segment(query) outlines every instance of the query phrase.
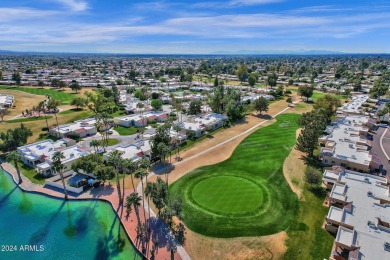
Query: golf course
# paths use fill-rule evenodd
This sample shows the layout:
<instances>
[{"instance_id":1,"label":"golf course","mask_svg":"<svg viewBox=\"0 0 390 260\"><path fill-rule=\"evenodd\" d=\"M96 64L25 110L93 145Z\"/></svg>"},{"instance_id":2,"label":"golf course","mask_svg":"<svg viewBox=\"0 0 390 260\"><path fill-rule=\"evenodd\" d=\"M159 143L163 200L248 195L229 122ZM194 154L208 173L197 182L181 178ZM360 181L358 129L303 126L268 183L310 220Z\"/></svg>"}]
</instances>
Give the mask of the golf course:
<instances>
[{"instance_id":1,"label":"golf course","mask_svg":"<svg viewBox=\"0 0 390 260\"><path fill-rule=\"evenodd\" d=\"M267 235L276 233L288 228L295 219L298 209L298 198L289 186L283 174L283 163L295 144L299 115L295 114L284 114L276 117L277 121L273 124L256 131L242 141L237 147L230 158L220 163L199 168L185 175L170 186L170 193L184 199L183 213L184 221L188 228L200 234L213 237L234 237Z\"/></svg>"}]
</instances>

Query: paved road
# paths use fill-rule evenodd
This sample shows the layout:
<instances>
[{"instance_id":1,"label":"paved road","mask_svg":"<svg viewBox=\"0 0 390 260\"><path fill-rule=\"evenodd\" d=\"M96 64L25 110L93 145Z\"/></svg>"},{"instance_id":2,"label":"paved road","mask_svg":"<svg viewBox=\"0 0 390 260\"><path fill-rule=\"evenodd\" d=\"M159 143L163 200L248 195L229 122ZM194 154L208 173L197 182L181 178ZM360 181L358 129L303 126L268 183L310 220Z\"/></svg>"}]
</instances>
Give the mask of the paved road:
<instances>
[{"instance_id":1,"label":"paved road","mask_svg":"<svg viewBox=\"0 0 390 260\"><path fill-rule=\"evenodd\" d=\"M379 158L381 159L383 166L384 169L388 172L390 172L390 165L389 160L387 156L390 156L390 130L387 129L389 128L385 128L379 127L375 134L374 133L372 144L372 151L376 153Z\"/></svg>"}]
</instances>

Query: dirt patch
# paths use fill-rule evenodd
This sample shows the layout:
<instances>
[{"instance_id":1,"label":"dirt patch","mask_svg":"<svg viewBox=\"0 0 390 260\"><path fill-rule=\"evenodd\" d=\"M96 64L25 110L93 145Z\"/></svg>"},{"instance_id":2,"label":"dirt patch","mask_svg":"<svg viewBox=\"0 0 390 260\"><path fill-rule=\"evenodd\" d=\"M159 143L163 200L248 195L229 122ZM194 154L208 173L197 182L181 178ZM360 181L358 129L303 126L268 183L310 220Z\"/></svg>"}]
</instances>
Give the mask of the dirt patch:
<instances>
[{"instance_id":1,"label":"dirt patch","mask_svg":"<svg viewBox=\"0 0 390 260\"><path fill-rule=\"evenodd\" d=\"M214 238L203 236L188 230L186 235L188 243L184 247L193 259L279 259L283 256L287 249L285 242L287 238L286 232L282 232L273 235L260 237L245 237L224 239L222 238Z\"/></svg>"},{"instance_id":2,"label":"dirt patch","mask_svg":"<svg viewBox=\"0 0 390 260\"><path fill-rule=\"evenodd\" d=\"M37 105L42 101L46 99L46 97L44 96L40 96L27 93L20 91L2 89L1 91L0 89L0 94L5 94L14 96L15 102L15 108L9 108L10 114L4 117L4 120L8 120L16 116L21 115L22 111L25 112L26 109L32 109L32 107Z\"/></svg>"},{"instance_id":3,"label":"dirt patch","mask_svg":"<svg viewBox=\"0 0 390 260\"><path fill-rule=\"evenodd\" d=\"M284 162L283 167L283 173L293 192L296 193L299 199L302 199L302 195L304 182L304 174L303 169L305 169L305 164L303 158L304 153L301 152L293 148L289 155ZM297 138L300 133L301 129L298 129L296 133Z\"/></svg>"}]
</instances>

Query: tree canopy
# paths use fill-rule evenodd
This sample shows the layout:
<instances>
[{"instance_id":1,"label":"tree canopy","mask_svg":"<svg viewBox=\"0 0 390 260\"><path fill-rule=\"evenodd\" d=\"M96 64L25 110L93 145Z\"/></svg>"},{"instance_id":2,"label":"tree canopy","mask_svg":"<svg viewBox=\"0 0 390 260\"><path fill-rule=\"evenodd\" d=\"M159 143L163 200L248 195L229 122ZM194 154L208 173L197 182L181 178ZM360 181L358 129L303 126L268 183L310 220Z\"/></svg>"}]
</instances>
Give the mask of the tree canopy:
<instances>
[{"instance_id":1,"label":"tree canopy","mask_svg":"<svg viewBox=\"0 0 390 260\"><path fill-rule=\"evenodd\" d=\"M13 129L9 129L5 132L1 132L0 134L0 138L2 141L2 143L0 143L0 150L3 152L7 152L16 150L19 146L24 146L27 142L28 137L32 136L32 132L28 127L27 129L23 123L20 126Z\"/></svg>"},{"instance_id":2,"label":"tree canopy","mask_svg":"<svg viewBox=\"0 0 390 260\"><path fill-rule=\"evenodd\" d=\"M189 105L189 109L188 114L193 115L200 114L201 112L201 108L202 104L200 100L192 100Z\"/></svg>"},{"instance_id":3,"label":"tree canopy","mask_svg":"<svg viewBox=\"0 0 390 260\"><path fill-rule=\"evenodd\" d=\"M300 86L298 89L298 94L301 96L305 97L307 101L313 94L314 90L315 89L311 86Z\"/></svg>"},{"instance_id":4,"label":"tree canopy","mask_svg":"<svg viewBox=\"0 0 390 260\"><path fill-rule=\"evenodd\" d=\"M266 98L261 96L262 97L260 97L254 101L254 106L255 110L259 112L260 114L264 111L265 112L267 112L269 107L269 102Z\"/></svg>"}]
</instances>

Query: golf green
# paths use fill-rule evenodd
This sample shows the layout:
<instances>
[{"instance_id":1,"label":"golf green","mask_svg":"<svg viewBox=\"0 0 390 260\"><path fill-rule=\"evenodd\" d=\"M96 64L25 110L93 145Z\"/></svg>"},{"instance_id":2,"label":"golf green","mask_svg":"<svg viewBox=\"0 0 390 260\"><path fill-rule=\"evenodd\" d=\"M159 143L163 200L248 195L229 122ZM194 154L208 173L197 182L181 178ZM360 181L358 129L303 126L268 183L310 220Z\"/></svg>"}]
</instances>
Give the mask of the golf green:
<instances>
[{"instance_id":1,"label":"golf green","mask_svg":"<svg viewBox=\"0 0 390 260\"><path fill-rule=\"evenodd\" d=\"M236 213L249 212L253 211L259 207L262 201L262 195L261 188L252 181L242 178L231 176L216 176L218 177L213 177L202 180L193 187L192 196L194 200L199 206L218 213Z\"/></svg>"},{"instance_id":2,"label":"golf green","mask_svg":"<svg viewBox=\"0 0 390 260\"><path fill-rule=\"evenodd\" d=\"M189 173L170 185L169 190L172 195L183 198L183 220L188 228L203 235L218 237L256 236L274 234L286 229L294 223L298 208L298 200L296 194L291 189L283 175L283 163L296 142L296 131L299 127L298 122L300 115L292 114L284 114L276 117L277 121L271 125L257 130L247 137L238 145L230 158L220 163L208 166L201 167Z\"/></svg>"}]
</instances>

